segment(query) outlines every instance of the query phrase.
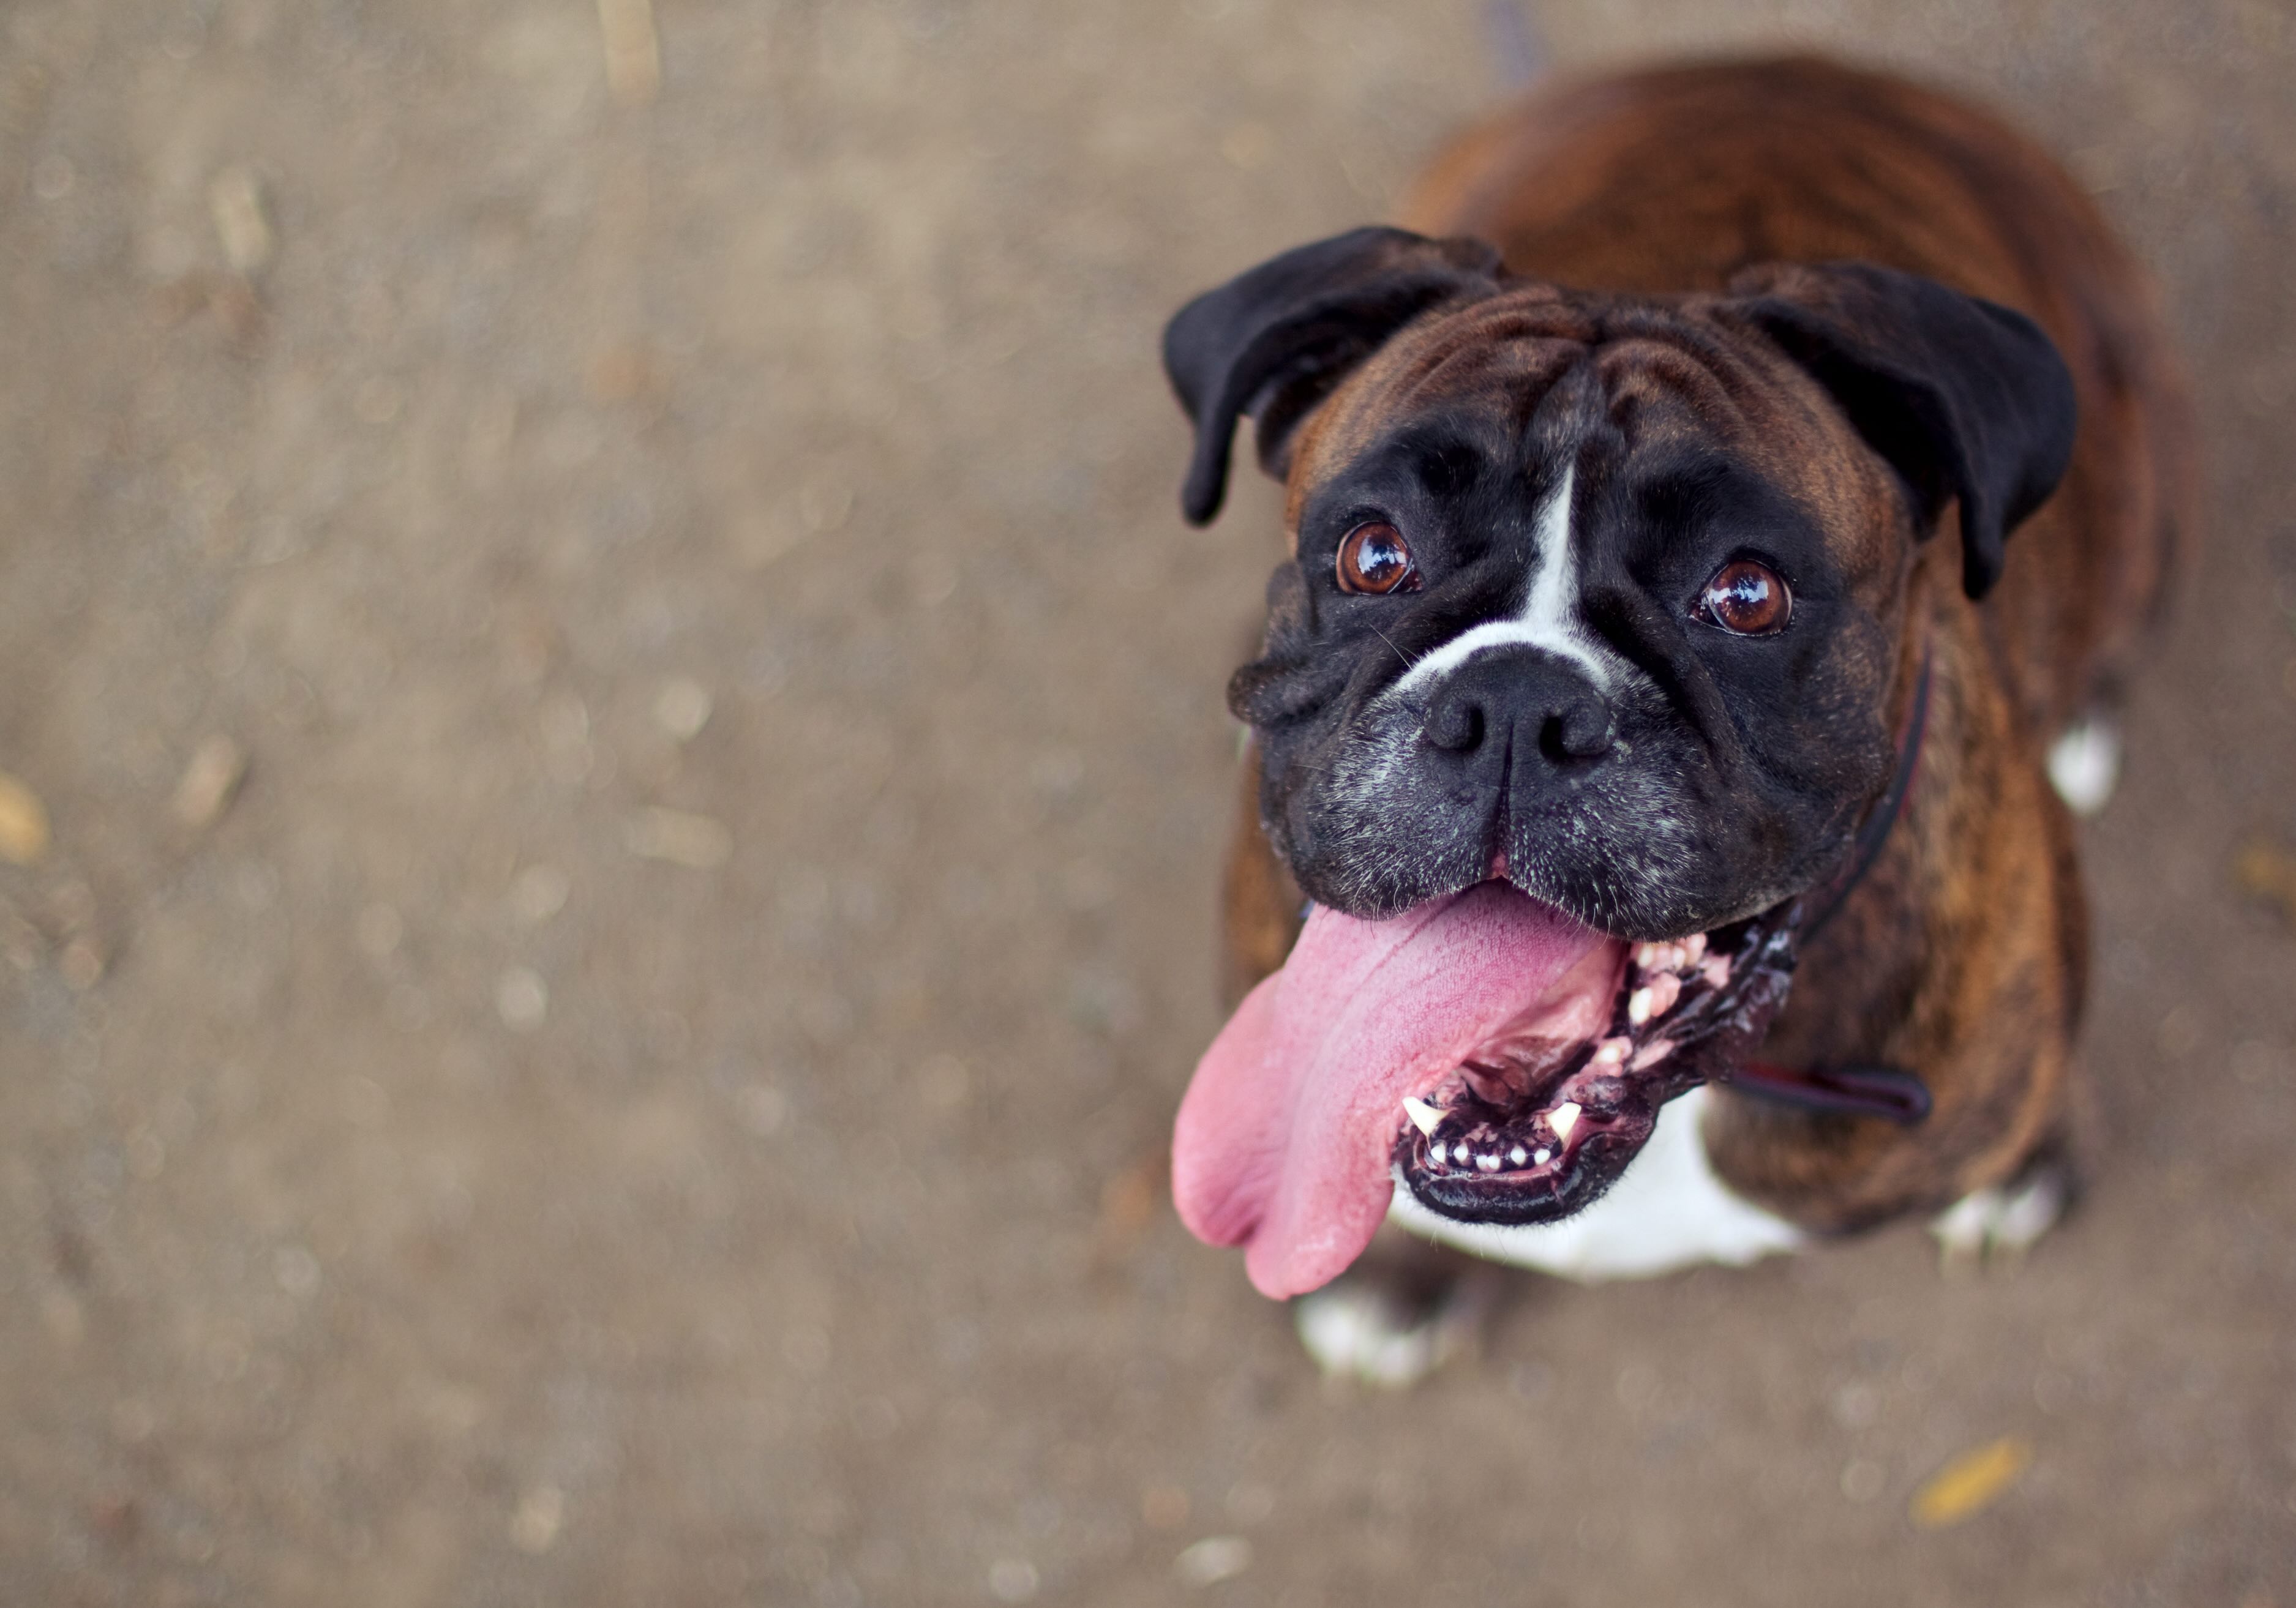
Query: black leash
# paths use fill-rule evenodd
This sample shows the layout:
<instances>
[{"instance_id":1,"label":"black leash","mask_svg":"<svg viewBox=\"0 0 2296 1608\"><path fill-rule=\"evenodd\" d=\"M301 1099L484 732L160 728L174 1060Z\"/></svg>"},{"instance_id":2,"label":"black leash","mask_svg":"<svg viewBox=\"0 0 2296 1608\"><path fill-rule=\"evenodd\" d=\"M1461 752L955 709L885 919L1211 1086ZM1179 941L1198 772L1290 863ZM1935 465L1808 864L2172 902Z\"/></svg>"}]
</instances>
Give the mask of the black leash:
<instances>
[{"instance_id":1,"label":"black leash","mask_svg":"<svg viewBox=\"0 0 2296 1608\"><path fill-rule=\"evenodd\" d=\"M1898 767L1888 789L1869 812L1842 873L1838 875L1817 914L1804 919L1797 943L1807 946L1839 912L1849 894L1874 866L1902 812L1918 769L1925 739L1931 686L1931 659L1926 648L1904 739L1900 747Z\"/></svg>"},{"instance_id":2,"label":"black leash","mask_svg":"<svg viewBox=\"0 0 2296 1608\"><path fill-rule=\"evenodd\" d=\"M1729 1086L1768 1100L1820 1113L1876 1117L1904 1125L1918 1123L1931 1113L1932 1097L1917 1073L1894 1067L1859 1065L1794 1071L1762 1062L1747 1062L1728 1077ZM1804 922L1797 943L1806 945L1831 921L1878 860L1900 816L1918 770L1926 733L1931 684L1931 658L1926 648L1895 776L1861 827L1842 873L1825 889L1816 914Z\"/></svg>"}]
</instances>

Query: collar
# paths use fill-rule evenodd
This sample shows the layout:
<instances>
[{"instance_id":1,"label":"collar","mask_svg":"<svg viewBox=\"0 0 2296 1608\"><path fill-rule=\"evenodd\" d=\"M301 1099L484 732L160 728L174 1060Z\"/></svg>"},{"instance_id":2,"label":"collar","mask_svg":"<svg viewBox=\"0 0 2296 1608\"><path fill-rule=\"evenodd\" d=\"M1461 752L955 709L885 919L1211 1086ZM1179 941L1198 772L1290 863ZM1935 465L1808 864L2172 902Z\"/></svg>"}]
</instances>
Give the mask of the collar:
<instances>
[{"instance_id":1,"label":"collar","mask_svg":"<svg viewBox=\"0 0 2296 1608\"><path fill-rule=\"evenodd\" d=\"M1877 1117L1905 1125L1917 1124L1930 1114L1932 1098L1917 1073L1895 1067L1860 1065L1793 1070L1751 1060L1729 1076L1730 1086L1760 1098L1819 1113ZM1926 646L1895 774L1887 790L1870 809L1841 871L1804 900L1816 913L1804 918L1797 943L1806 945L1831 921L1874 865L1901 815L1918 769L1926 734L1932 681L1932 657Z\"/></svg>"},{"instance_id":2,"label":"collar","mask_svg":"<svg viewBox=\"0 0 2296 1608\"><path fill-rule=\"evenodd\" d=\"M1870 809L1841 871L1814 896L1816 914L1804 916L1797 943L1807 946L1840 911L1851 892L1859 885L1878 860L1902 812L1918 769L1925 739L1932 681L1932 658L1926 645L1904 738L1900 741L1897 768L1887 790Z\"/></svg>"}]
</instances>

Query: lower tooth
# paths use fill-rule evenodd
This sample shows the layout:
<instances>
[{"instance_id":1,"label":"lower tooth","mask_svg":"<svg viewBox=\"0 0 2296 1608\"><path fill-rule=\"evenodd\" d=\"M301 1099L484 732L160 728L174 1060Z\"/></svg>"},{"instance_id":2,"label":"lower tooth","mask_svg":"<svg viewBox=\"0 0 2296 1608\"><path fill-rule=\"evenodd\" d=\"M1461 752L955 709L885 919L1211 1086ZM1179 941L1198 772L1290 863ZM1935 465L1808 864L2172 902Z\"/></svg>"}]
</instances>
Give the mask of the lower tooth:
<instances>
[{"instance_id":1,"label":"lower tooth","mask_svg":"<svg viewBox=\"0 0 2296 1608\"><path fill-rule=\"evenodd\" d=\"M1520 1167L1525 1164L1529 1159L1529 1154L1525 1147L1516 1145L1510 1153L1510 1158L1513 1165Z\"/></svg>"},{"instance_id":2,"label":"lower tooth","mask_svg":"<svg viewBox=\"0 0 2296 1608\"><path fill-rule=\"evenodd\" d=\"M1479 1170L1487 1172L1494 1172L1499 1170L1501 1163L1498 1155L1487 1154L1477 1157L1475 1163Z\"/></svg>"},{"instance_id":3,"label":"lower tooth","mask_svg":"<svg viewBox=\"0 0 2296 1608\"><path fill-rule=\"evenodd\" d=\"M1537 1151L1533 1158L1533 1164L1539 1165L1544 1165L1551 1159L1553 1153L1550 1148L1542 1148Z\"/></svg>"}]
</instances>

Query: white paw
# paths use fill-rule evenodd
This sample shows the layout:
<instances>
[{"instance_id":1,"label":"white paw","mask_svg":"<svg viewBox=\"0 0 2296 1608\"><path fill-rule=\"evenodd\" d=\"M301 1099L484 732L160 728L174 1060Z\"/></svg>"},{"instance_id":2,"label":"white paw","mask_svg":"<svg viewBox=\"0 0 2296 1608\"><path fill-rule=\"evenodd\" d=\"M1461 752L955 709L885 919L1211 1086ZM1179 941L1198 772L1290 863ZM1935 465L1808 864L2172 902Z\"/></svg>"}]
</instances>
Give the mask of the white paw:
<instances>
[{"instance_id":1,"label":"white paw","mask_svg":"<svg viewBox=\"0 0 2296 1608\"><path fill-rule=\"evenodd\" d=\"M2005 1254L2013 1258L2030 1248L2059 1220L2069 1201L2069 1189L2059 1170L2044 1166L2019 1182L1974 1190L1933 1220L1929 1227L1947 1261L1967 1262Z\"/></svg>"},{"instance_id":2,"label":"white paw","mask_svg":"<svg viewBox=\"0 0 2296 1608\"><path fill-rule=\"evenodd\" d=\"M1464 1299L1455 1290L1431 1305L1414 1307L1371 1278L1344 1277L1293 1302L1296 1329L1304 1347L1327 1377L1345 1378L1383 1389L1403 1389L1416 1384L1458 1352L1472 1335L1477 1302Z\"/></svg>"},{"instance_id":3,"label":"white paw","mask_svg":"<svg viewBox=\"0 0 2296 1608\"><path fill-rule=\"evenodd\" d=\"M2095 815L2111 798L2119 780L2121 760L2121 742L2116 724L2103 715L2092 715L2070 725L2051 747L2047 758L2047 773L2057 794L2076 814L2085 817Z\"/></svg>"}]
</instances>

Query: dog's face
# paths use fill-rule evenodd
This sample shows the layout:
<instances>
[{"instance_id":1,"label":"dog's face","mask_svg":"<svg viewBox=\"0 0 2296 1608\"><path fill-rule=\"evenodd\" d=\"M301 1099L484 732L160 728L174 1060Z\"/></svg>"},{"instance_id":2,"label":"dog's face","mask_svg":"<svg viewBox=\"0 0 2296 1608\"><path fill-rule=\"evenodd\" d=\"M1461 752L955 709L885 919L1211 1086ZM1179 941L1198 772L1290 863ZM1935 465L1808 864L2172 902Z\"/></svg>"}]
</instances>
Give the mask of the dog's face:
<instances>
[{"instance_id":1,"label":"dog's face","mask_svg":"<svg viewBox=\"0 0 2296 1608\"><path fill-rule=\"evenodd\" d=\"M1564 1217L1603 1194L1649 1139L1664 1102L1744 1059L1784 997L1799 894L1833 869L1898 767L1893 693L1905 684L1913 555L1948 501L1958 505L1965 589L1978 594L1998 575L2004 532L2049 493L2071 448L2072 387L2053 348L2030 321L1920 280L1859 265L1751 270L1726 296L1626 300L1504 280L1488 249L1373 229L1290 253L1189 305L1167 331L1166 363L1199 431L1183 506L1200 521L1218 509L1235 420L1256 417L1263 464L1286 478L1292 557L1273 577L1266 655L1235 674L1230 699L1260 739L1263 818L1271 840L1317 904L1281 975L1252 993L1201 1063L1175 1131L1174 1196L1191 1228L1214 1243L1243 1243L1254 1281L1278 1296L1316 1287L1366 1245L1399 1181L1426 1208L1453 1219L1518 1227Z\"/></svg>"},{"instance_id":2,"label":"dog's face","mask_svg":"<svg viewBox=\"0 0 2296 1608\"><path fill-rule=\"evenodd\" d=\"M1230 700L1261 739L1264 823L1310 897L1351 916L1387 917L1496 876L1613 937L1673 939L1753 914L1809 886L1833 865L1892 770L1908 570L1943 502L1959 499L1971 589L1997 573L2002 532L2053 486L2070 441L2070 393L2053 349L2021 317L1908 277L1865 267L1759 271L1733 297L1617 299L1505 280L1473 245L1367 230L1292 254L1201 299L1175 321L1167 356L1206 437L1226 435L1222 397L1260 417L1262 459L1286 473L1292 557L1272 578L1266 655L1235 674ZM1200 437L1192 512L1201 513L1207 456L1226 445Z\"/></svg>"}]
</instances>

